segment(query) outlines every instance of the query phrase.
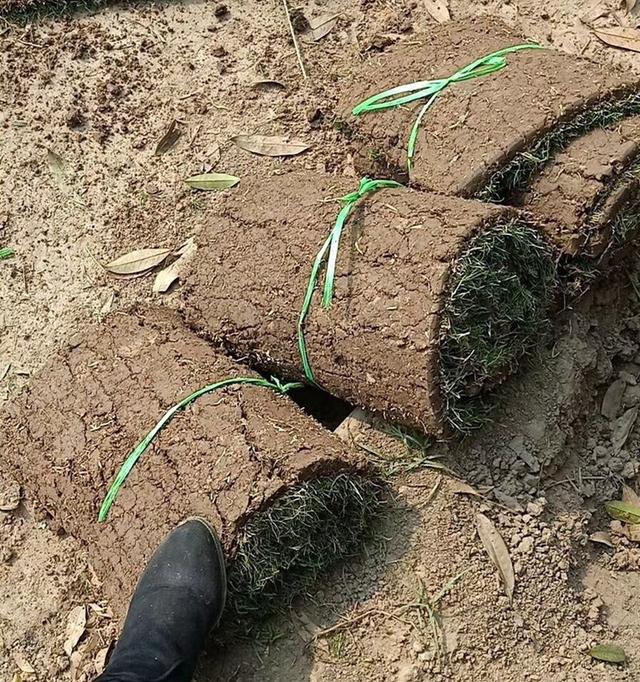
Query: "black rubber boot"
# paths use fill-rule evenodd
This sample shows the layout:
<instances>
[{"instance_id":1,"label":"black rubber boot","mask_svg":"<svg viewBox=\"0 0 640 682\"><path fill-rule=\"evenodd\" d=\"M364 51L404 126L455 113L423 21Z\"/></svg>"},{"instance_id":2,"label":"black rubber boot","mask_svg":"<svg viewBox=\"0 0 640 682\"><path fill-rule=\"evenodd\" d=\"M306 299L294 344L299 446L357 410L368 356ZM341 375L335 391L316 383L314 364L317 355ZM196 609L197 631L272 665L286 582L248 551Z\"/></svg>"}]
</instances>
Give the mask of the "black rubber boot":
<instances>
[{"instance_id":1,"label":"black rubber boot","mask_svg":"<svg viewBox=\"0 0 640 682\"><path fill-rule=\"evenodd\" d=\"M220 621L226 598L226 575L223 551L217 536L207 523L200 519L192 519L179 526L168 535L153 555L140 579L132 599L121 635L105 670L95 682L189 682L208 633Z\"/></svg>"}]
</instances>

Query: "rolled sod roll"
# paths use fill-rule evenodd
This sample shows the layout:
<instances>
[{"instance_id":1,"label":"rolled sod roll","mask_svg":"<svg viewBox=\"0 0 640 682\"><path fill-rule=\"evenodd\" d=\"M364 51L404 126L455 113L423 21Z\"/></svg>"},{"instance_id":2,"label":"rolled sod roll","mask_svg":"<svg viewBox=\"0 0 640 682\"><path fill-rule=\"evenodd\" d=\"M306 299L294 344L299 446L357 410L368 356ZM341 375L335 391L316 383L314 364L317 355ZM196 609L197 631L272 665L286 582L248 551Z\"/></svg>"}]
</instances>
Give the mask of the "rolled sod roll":
<instances>
[{"instance_id":1,"label":"rolled sod roll","mask_svg":"<svg viewBox=\"0 0 640 682\"><path fill-rule=\"evenodd\" d=\"M421 121L410 180L422 189L497 202L505 202L514 191L522 191L553 154L590 130L617 122L627 116L640 113L640 77L551 49L527 49L505 55L506 67L487 75L451 84L442 91ZM407 146L411 130L425 99L394 109L364 113L356 117L351 112L355 105L385 90L414 82L453 76L461 68L493 52L527 42L526 37L492 17L482 17L442 25L402 46L372 58L345 80L336 126L350 138L357 172L365 175L407 180Z\"/></svg>"},{"instance_id":2,"label":"rolled sod roll","mask_svg":"<svg viewBox=\"0 0 640 682\"><path fill-rule=\"evenodd\" d=\"M203 396L175 416L134 466L104 522L98 523L98 509L124 458L171 406L206 384L237 377L258 376L223 356L185 327L177 314L150 309L132 314L115 314L101 325L90 328L67 349L57 355L17 402L0 419L3 461L13 467L20 482L61 527L88 545L93 566L102 578L114 608L124 609L142 568L165 534L187 517L197 514L210 522L219 533L229 562L230 609L238 614L261 610L278 595L290 596L308 579L336 560L355 553L379 504L379 490L368 478L364 461L295 405L289 398L260 386L231 386Z\"/></svg>"},{"instance_id":3,"label":"rolled sod roll","mask_svg":"<svg viewBox=\"0 0 640 682\"><path fill-rule=\"evenodd\" d=\"M528 189L515 199L517 203L544 217L546 234L563 253L572 258L579 257L584 265L589 259L593 264L601 263L634 236L640 222L640 117L631 117L612 129L597 129L574 141L563 151L557 154L533 181Z\"/></svg>"},{"instance_id":4,"label":"rolled sod roll","mask_svg":"<svg viewBox=\"0 0 640 682\"><path fill-rule=\"evenodd\" d=\"M466 430L474 413L471 398L504 378L539 340L554 288L554 266L551 254L534 221L513 209L405 189L382 189L361 199L348 220L338 254L333 303L325 310L317 291L303 329L311 367L318 384L345 400L440 437L453 427ZM244 178L237 191L220 198L218 211L206 223L195 271L186 278L183 309L189 324L233 354L281 377L304 377L298 346L298 320L315 256L335 223L339 205L334 199L354 190L355 181L308 174L291 174L268 179Z\"/></svg>"}]
</instances>

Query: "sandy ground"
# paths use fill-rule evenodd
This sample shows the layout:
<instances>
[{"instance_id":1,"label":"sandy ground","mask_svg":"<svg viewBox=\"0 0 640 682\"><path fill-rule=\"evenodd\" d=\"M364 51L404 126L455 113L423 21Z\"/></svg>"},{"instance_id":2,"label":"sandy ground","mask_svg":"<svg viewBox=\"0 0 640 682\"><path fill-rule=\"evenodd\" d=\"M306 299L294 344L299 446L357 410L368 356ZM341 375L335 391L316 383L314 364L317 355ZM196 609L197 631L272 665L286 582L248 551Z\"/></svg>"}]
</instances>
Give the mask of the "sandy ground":
<instances>
[{"instance_id":1,"label":"sandy ground","mask_svg":"<svg viewBox=\"0 0 640 682\"><path fill-rule=\"evenodd\" d=\"M504 386L494 428L443 453L445 463L486 495L486 500L457 494L454 482L427 468L404 473L391 479L396 498L378 538L360 563L338 568L315 592L281 617L267 623L257 639L223 651L211 651L200 667L198 680L446 680L535 681L631 680L640 678L638 550L616 535L613 549L587 541L590 533L609 528L601 503L620 494L621 482L637 485L639 428L632 428L625 446L615 449L616 419L640 402L640 307L634 287L639 269L633 261L613 281L565 315L553 342L522 376ZM305 168L352 176L353 172L330 121L341 79L372 53L428 30L434 24L420 0L329 0L309 6L311 15L341 13L336 28L319 43L301 43L310 79L303 82L278 0L241 0L233 3L186 3L109 9L71 21L0 27L0 245L13 245L18 256L0 264L0 401L9 400L45 362L52 348L69 339L82 321L100 318L133 300L152 299L151 279L111 280L97 263L138 247L177 245L198 233L198 213L216 197L192 193L181 180L206 168L241 175ZM62 680L90 680L118 630L91 566L90 554L74 539L57 537L23 499L15 509L0 513L0 675L5 679ZM452 17L488 12L519 26L546 44L639 70L640 56L601 45L586 25L634 24L615 2L516 2L451 2ZM484 509L504 535L516 568L516 597L510 606L475 532L474 515ZM286 134L308 141L312 150L287 162L259 158L236 149L228 139L238 133ZM591 661L584 651L594 643L614 640L624 646L631 660L623 669ZM63 649L68 615L75 606L86 606L87 627L71 658ZM155 145L174 119L184 133L172 152L155 157ZM458 581L437 605L441 625L434 633L426 605L456 576ZM619 399L607 419L599 413L603 395L617 380ZM0 488L0 508L14 507L15 485L5 477ZM252 84L268 78L283 82L285 89L256 90ZM47 157L50 149L63 160L64 169ZM177 292L162 298L172 305Z\"/></svg>"}]
</instances>

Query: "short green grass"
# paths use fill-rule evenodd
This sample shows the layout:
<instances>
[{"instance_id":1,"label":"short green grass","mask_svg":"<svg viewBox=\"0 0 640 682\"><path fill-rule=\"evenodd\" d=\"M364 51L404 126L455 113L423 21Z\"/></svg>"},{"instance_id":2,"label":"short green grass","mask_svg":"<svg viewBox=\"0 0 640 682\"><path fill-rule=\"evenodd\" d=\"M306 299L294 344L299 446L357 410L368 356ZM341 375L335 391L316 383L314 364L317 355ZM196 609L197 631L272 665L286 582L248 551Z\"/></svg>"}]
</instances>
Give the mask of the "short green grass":
<instances>
[{"instance_id":1,"label":"short green grass","mask_svg":"<svg viewBox=\"0 0 640 682\"><path fill-rule=\"evenodd\" d=\"M371 528L383 505L381 487L373 481L354 474L344 473L332 478L322 478L306 482L285 494L269 508L249 520L241 534L235 555L228 568L229 600L228 609L231 619L237 621L254 620L290 604L291 599L307 589L317 577L337 562L356 555L370 535Z\"/></svg>"},{"instance_id":2,"label":"short green grass","mask_svg":"<svg viewBox=\"0 0 640 682\"><path fill-rule=\"evenodd\" d=\"M547 328L550 305L555 294L556 270L551 248L546 243L539 232L516 217L483 230L473 239L453 267L441 325L440 362L441 383L446 419L455 430L466 432L484 423L487 416L480 395L483 390L499 382L514 370L519 360L539 344L541 336Z\"/></svg>"}]
</instances>

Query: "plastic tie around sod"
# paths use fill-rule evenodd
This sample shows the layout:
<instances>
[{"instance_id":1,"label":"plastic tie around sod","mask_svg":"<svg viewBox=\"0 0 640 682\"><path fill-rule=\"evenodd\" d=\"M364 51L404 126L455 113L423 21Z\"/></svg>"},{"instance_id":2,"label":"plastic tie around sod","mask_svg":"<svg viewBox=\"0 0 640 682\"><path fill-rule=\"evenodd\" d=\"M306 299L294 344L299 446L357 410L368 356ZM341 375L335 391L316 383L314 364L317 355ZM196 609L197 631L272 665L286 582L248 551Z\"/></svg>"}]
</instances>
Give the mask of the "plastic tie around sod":
<instances>
[{"instance_id":1,"label":"plastic tie around sod","mask_svg":"<svg viewBox=\"0 0 640 682\"><path fill-rule=\"evenodd\" d=\"M201 396L232 385L253 385L268 388L284 395L291 390L302 387L302 382L283 383L273 376L270 380L251 377L239 377L225 380L205 386L182 400L167 411L148 434L139 442L123 463L108 491L101 506L98 517L99 522L105 521L113 504L117 497L121 488L135 465L141 456L160 432L175 415L179 411L184 409L191 403Z\"/></svg>"},{"instance_id":2,"label":"plastic tie around sod","mask_svg":"<svg viewBox=\"0 0 640 682\"><path fill-rule=\"evenodd\" d=\"M355 106L352 111L352 115L356 116L377 111L396 108L420 100L427 99L426 103L421 108L411 129L407 146L407 166L409 173L412 168L417 138L422 120L424 116L434 103L439 95L452 84L466 81L485 76L499 71L507 66L506 55L528 49L546 49L537 43L525 43L502 49L484 56L463 67L452 75L448 77L440 79L420 81L395 87L376 94Z\"/></svg>"},{"instance_id":3,"label":"plastic tie around sod","mask_svg":"<svg viewBox=\"0 0 640 682\"><path fill-rule=\"evenodd\" d=\"M304 333L304 324L310 309L321 266L327 260L322 300L322 307L328 310L331 306L333 295L336 265L340 240L346 221L358 201L367 195L382 188L403 188L402 184L392 180L374 179L363 177L360 181L358 189L338 199L343 204L332 229L316 256L306 289L302 307L299 315L297 328L298 346L305 377L312 384L317 385L309 360Z\"/></svg>"}]
</instances>

